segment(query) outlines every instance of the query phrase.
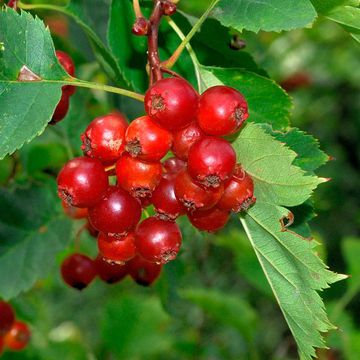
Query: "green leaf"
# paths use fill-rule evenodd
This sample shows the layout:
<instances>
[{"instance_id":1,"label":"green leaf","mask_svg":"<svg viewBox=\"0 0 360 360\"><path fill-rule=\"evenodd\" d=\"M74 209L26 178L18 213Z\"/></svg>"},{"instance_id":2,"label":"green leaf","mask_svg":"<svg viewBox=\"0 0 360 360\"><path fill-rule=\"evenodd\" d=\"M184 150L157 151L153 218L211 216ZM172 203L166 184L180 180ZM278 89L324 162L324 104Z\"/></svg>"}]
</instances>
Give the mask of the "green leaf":
<instances>
[{"instance_id":1,"label":"green leaf","mask_svg":"<svg viewBox=\"0 0 360 360\"><path fill-rule=\"evenodd\" d=\"M239 136L233 144L235 150L239 161L247 172L252 176L255 186L255 195L259 201L267 202L275 205L290 206L296 206L301 204L311 196L313 190L325 180L312 175L308 175L301 169L293 164L297 154L265 132L259 125L249 123L241 132Z\"/></svg>"},{"instance_id":2,"label":"green leaf","mask_svg":"<svg viewBox=\"0 0 360 360\"><path fill-rule=\"evenodd\" d=\"M0 159L18 149L26 142L43 132L52 115L61 95L61 80L69 80L68 75L59 64L55 55L53 43L49 31L45 27L42 21L25 12L18 14L13 9L5 8L0 14L0 43L3 43L0 59ZM18 81L20 73L24 74L24 69L33 73L38 81Z\"/></svg>"},{"instance_id":3,"label":"green leaf","mask_svg":"<svg viewBox=\"0 0 360 360\"><path fill-rule=\"evenodd\" d=\"M234 28L240 32L244 29L256 32L260 30L267 31L275 31L290 30L304 27L312 24L316 17L316 11L309 0L288 0L285 5L284 0L265 0L261 1L243 0L221 0L213 12L212 16L219 20L223 25Z\"/></svg>"},{"instance_id":4,"label":"green leaf","mask_svg":"<svg viewBox=\"0 0 360 360\"><path fill-rule=\"evenodd\" d=\"M208 67L200 66L202 80L206 88L216 85L227 85L235 88L243 94L248 102L249 108L249 121L260 123L266 123L271 124L274 129L279 130L287 128L289 124L289 120L291 104L290 97L273 81L257 74L240 69L227 69L212 67Z\"/></svg>"},{"instance_id":5,"label":"green leaf","mask_svg":"<svg viewBox=\"0 0 360 360\"><path fill-rule=\"evenodd\" d=\"M306 240L283 226L280 220L289 216L289 211L281 207L276 207L268 203L258 201L241 220L260 263L298 346L300 358L308 360L315 356L315 347L321 348L325 347L324 341L321 334L335 327L328 320L323 301L317 292L329 287L330 284L345 278L345 276L330 272L314 252L315 242Z\"/></svg>"},{"instance_id":6,"label":"green leaf","mask_svg":"<svg viewBox=\"0 0 360 360\"><path fill-rule=\"evenodd\" d=\"M0 189L0 208L3 209L0 214L0 297L7 299L17 296L18 294L31 288L38 279L44 278L54 264L56 254L64 248L69 240L71 228L71 221L64 216L63 212L59 207L60 202L56 195L56 187L54 183L32 185L22 188L18 187L12 190Z\"/></svg>"},{"instance_id":7,"label":"green leaf","mask_svg":"<svg viewBox=\"0 0 360 360\"><path fill-rule=\"evenodd\" d=\"M347 238L342 241L342 251L346 261L348 267L347 270L351 276L348 281L348 285L351 292L359 291L360 285L360 265L359 261L360 255L360 238Z\"/></svg>"}]
</instances>

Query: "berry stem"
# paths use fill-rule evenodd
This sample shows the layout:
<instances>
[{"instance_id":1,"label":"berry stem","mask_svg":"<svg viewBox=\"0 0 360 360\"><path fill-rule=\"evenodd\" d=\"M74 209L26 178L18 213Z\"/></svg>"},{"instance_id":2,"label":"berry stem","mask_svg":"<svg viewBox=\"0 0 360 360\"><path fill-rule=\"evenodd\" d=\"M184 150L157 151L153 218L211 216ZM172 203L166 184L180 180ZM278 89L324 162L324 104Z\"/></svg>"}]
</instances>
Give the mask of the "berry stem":
<instances>
[{"instance_id":1,"label":"berry stem","mask_svg":"<svg viewBox=\"0 0 360 360\"><path fill-rule=\"evenodd\" d=\"M133 6L136 18L140 18L143 17L143 16L139 2L139 0L133 0Z\"/></svg>"}]
</instances>

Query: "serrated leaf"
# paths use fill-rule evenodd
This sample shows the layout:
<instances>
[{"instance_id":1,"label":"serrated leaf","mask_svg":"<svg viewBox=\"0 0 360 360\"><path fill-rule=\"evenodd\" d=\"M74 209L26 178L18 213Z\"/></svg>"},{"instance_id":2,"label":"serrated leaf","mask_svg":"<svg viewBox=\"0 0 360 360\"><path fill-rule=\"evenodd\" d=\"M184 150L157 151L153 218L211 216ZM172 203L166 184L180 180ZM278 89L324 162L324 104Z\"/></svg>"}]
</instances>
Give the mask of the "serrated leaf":
<instances>
[{"instance_id":1,"label":"serrated leaf","mask_svg":"<svg viewBox=\"0 0 360 360\"><path fill-rule=\"evenodd\" d=\"M233 144L233 146L237 154L238 160L246 171L250 174L254 181L255 187L255 195L259 201L267 202L275 205L288 206L296 206L301 204L311 196L313 190L324 180L312 175L308 175L301 169L293 164L297 154L265 132L259 125L249 123L241 132L239 136Z\"/></svg>"},{"instance_id":2,"label":"serrated leaf","mask_svg":"<svg viewBox=\"0 0 360 360\"><path fill-rule=\"evenodd\" d=\"M273 81L257 74L240 69L228 69L212 67L207 67L201 66L200 71L202 80L206 88L217 85L227 85L235 88L243 94L248 102L249 106L249 121L259 123L267 123L272 125L273 129L280 130L287 128L289 124L289 116L291 105L290 97Z\"/></svg>"},{"instance_id":3,"label":"serrated leaf","mask_svg":"<svg viewBox=\"0 0 360 360\"><path fill-rule=\"evenodd\" d=\"M56 189L54 184L40 184L22 188L18 187L13 190L0 189L0 206L2 210L0 214L0 297L10 299L31 288L38 279L44 278L55 263L55 255L64 248L69 240L71 228L71 221L65 217L59 206L59 200L56 195Z\"/></svg>"},{"instance_id":4,"label":"serrated leaf","mask_svg":"<svg viewBox=\"0 0 360 360\"><path fill-rule=\"evenodd\" d=\"M321 348L325 347L321 334L335 327L328 320L323 302L317 291L328 288L330 284L345 278L344 276L330 272L320 259L314 252L315 242L307 240L286 229L279 220L290 215L287 209L264 202L258 201L241 220L271 287L296 341L301 359L310 360L315 354L314 348Z\"/></svg>"},{"instance_id":5,"label":"serrated leaf","mask_svg":"<svg viewBox=\"0 0 360 360\"><path fill-rule=\"evenodd\" d=\"M316 11L309 0L288 0L285 5L284 0L264 0L260 1L244 0L221 0L213 12L212 16L219 20L223 25L234 28L240 32L244 29L256 32L260 30L267 31L277 31L290 30L304 27L309 25L316 19Z\"/></svg>"}]
</instances>

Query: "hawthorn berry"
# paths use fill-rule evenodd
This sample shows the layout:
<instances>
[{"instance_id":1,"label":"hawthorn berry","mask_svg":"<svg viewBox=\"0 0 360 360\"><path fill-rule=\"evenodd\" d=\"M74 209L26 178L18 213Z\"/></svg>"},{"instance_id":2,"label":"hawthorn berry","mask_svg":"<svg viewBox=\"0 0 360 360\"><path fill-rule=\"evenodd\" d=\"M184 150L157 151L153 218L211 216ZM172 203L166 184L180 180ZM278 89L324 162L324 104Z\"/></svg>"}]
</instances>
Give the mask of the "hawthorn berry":
<instances>
[{"instance_id":1,"label":"hawthorn berry","mask_svg":"<svg viewBox=\"0 0 360 360\"><path fill-rule=\"evenodd\" d=\"M64 281L67 284L71 287L76 289L81 290L85 288L90 284L97 274L95 265L93 260L87 256L79 253L74 253L68 257L62 262L61 267L61 274Z\"/></svg>"},{"instance_id":2,"label":"hawthorn berry","mask_svg":"<svg viewBox=\"0 0 360 360\"><path fill-rule=\"evenodd\" d=\"M196 228L202 231L214 232L220 230L225 226L228 221L230 216L230 211L222 210L216 207L203 211L195 211L187 215L192 225Z\"/></svg>"},{"instance_id":3,"label":"hawthorn berry","mask_svg":"<svg viewBox=\"0 0 360 360\"><path fill-rule=\"evenodd\" d=\"M163 162L163 167L165 172L169 174L176 174L182 170L186 168L186 162L176 157L172 157Z\"/></svg>"},{"instance_id":4,"label":"hawthorn berry","mask_svg":"<svg viewBox=\"0 0 360 360\"><path fill-rule=\"evenodd\" d=\"M130 233L122 237L117 237L109 236L101 232L98 237L98 248L99 252L107 262L114 263L122 264L133 258L136 254L135 237L133 233Z\"/></svg>"},{"instance_id":5,"label":"hawthorn berry","mask_svg":"<svg viewBox=\"0 0 360 360\"><path fill-rule=\"evenodd\" d=\"M6 334L11 328L15 320L15 314L11 305L8 303L4 301L0 301L0 338Z\"/></svg>"},{"instance_id":6,"label":"hawthorn berry","mask_svg":"<svg viewBox=\"0 0 360 360\"><path fill-rule=\"evenodd\" d=\"M140 285L145 286L149 286L160 276L162 265L154 263L147 261L140 256L136 256L136 257L129 261L126 266L130 275L135 282Z\"/></svg>"},{"instance_id":7,"label":"hawthorn berry","mask_svg":"<svg viewBox=\"0 0 360 360\"><path fill-rule=\"evenodd\" d=\"M145 95L145 109L148 115L157 123L164 128L171 131L180 129L188 125L195 120L197 112L198 102L198 95L191 85L186 80L179 78L166 78L160 80L148 89Z\"/></svg>"},{"instance_id":8,"label":"hawthorn berry","mask_svg":"<svg viewBox=\"0 0 360 360\"><path fill-rule=\"evenodd\" d=\"M141 217L141 207L140 202L127 193L125 190L115 186L110 186L107 190L103 199L102 199L93 207L88 209L89 215L89 219L93 227L99 231L108 234L114 234L117 236L124 235L136 227Z\"/></svg>"},{"instance_id":9,"label":"hawthorn berry","mask_svg":"<svg viewBox=\"0 0 360 360\"><path fill-rule=\"evenodd\" d=\"M133 25L132 29L132 33L135 35L139 36L143 36L147 35L149 28L149 24L148 20L143 17L138 17Z\"/></svg>"},{"instance_id":10,"label":"hawthorn berry","mask_svg":"<svg viewBox=\"0 0 360 360\"><path fill-rule=\"evenodd\" d=\"M126 131L125 137L126 145L126 151L132 156L144 161L158 161L162 159L170 149L172 141L172 134L168 131L162 128L152 121L149 116L143 116L132 121Z\"/></svg>"},{"instance_id":11,"label":"hawthorn berry","mask_svg":"<svg viewBox=\"0 0 360 360\"><path fill-rule=\"evenodd\" d=\"M55 124L64 119L69 109L70 102L69 101L69 96L67 93L63 92L60 100L55 109L51 119L50 124L54 125Z\"/></svg>"},{"instance_id":12,"label":"hawthorn berry","mask_svg":"<svg viewBox=\"0 0 360 360\"><path fill-rule=\"evenodd\" d=\"M175 259L182 243L182 236L179 228L176 223L167 221L154 217L149 217L141 222L138 226L135 232L135 242L138 254L148 261L161 264L165 264L171 260Z\"/></svg>"},{"instance_id":13,"label":"hawthorn berry","mask_svg":"<svg viewBox=\"0 0 360 360\"><path fill-rule=\"evenodd\" d=\"M127 266L122 264L121 265L113 262L109 262L104 259L102 255L99 254L94 261L97 273L101 280L109 284L113 284L119 282L127 276L128 272Z\"/></svg>"},{"instance_id":14,"label":"hawthorn berry","mask_svg":"<svg viewBox=\"0 0 360 360\"><path fill-rule=\"evenodd\" d=\"M116 173L119 185L133 196L139 198L150 196L161 180L162 170L161 162L145 162L132 157L128 154L124 154L116 163Z\"/></svg>"},{"instance_id":15,"label":"hawthorn berry","mask_svg":"<svg viewBox=\"0 0 360 360\"><path fill-rule=\"evenodd\" d=\"M188 211L201 210L205 210L214 207L220 199L223 193L223 185L221 184L216 188L205 188L200 185L193 180L186 170L182 170L177 176L175 180L174 190L177 198L185 207Z\"/></svg>"},{"instance_id":16,"label":"hawthorn berry","mask_svg":"<svg viewBox=\"0 0 360 360\"><path fill-rule=\"evenodd\" d=\"M231 134L237 131L248 117L248 105L243 95L237 90L227 86L215 86L208 89L200 96L198 112L198 122L201 129L208 135L222 136Z\"/></svg>"},{"instance_id":17,"label":"hawthorn berry","mask_svg":"<svg viewBox=\"0 0 360 360\"><path fill-rule=\"evenodd\" d=\"M71 57L66 53L62 51L58 50L56 50L56 56L59 62L68 74L73 77L75 74L75 66L73 61ZM74 94L76 90L76 86L66 85L62 87L63 93L63 95L67 95L70 96Z\"/></svg>"},{"instance_id":18,"label":"hawthorn berry","mask_svg":"<svg viewBox=\"0 0 360 360\"><path fill-rule=\"evenodd\" d=\"M225 140L221 138L206 136L197 141L190 149L188 159L188 170L190 175L197 181L207 187L217 187L232 175L236 164L236 154L231 145Z\"/></svg>"},{"instance_id":19,"label":"hawthorn berry","mask_svg":"<svg viewBox=\"0 0 360 360\"><path fill-rule=\"evenodd\" d=\"M87 217L88 213L88 212L87 208L80 208L69 205L68 203L63 200L62 199L61 203L65 214L69 217L73 219L82 219Z\"/></svg>"},{"instance_id":20,"label":"hawthorn berry","mask_svg":"<svg viewBox=\"0 0 360 360\"><path fill-rule=\"evenodd\" d=\"M63 167L58 176L57 182L58 184L58 194L61 199L71 206L82 207L90 207L99 202L104 195L108 187L108 178L103 165L99 160L86 157L79 157L71 160Z\"/></svg>"},{"instance_id":21,"label":"hawthorn berry","mask_svg":"<svg viewBox=\"0 0 360 360\"><path fill-rule=\"evenodd\" d=\"M82 144L81 148L86 156L97 158L105 164L112 164L120 158L125 148L125 133L128 126L127 121L121 113L117 112L113 112L107 115L95 118L88 126L85 131L81 136Z\"/></svg>"},{"instance_id":22,"label":"hawthorn berry","mask_svg":"<svg viewBox=\"0 0 360 360\"><path fill-rule=\"evenodd\" d=\"M176 4L174 3L170 0L164 0L161 2L162 8L163 10L165 15L170 16L174 14L176 12L177 8Z\"/></svg>"},{"instance_id":23,"label":"hawthorn berry","mask_svg":"<svg viewBox=\"0 0 360 360\"><path fill-rule=\"evenodd\" d=\"M4 342L5 346L14 351L20 351L24 349L26 347L30 340L31 335L30 330L26 323L19 321L15 321L10 330L5 336L4 338Z\"/></svg>"},{"instance_id":24,"label":"hawthorn berry","mask_svg":"<svg viewBox=\"0 0 360 360\"><path fill-rule=\"evenodd\" d=\"M86 228L88 232L92 237L97 238L97 237L99 233L99 231L92 226L89 220L88 220L86 224Z\"/></svg>"}]
</instances>

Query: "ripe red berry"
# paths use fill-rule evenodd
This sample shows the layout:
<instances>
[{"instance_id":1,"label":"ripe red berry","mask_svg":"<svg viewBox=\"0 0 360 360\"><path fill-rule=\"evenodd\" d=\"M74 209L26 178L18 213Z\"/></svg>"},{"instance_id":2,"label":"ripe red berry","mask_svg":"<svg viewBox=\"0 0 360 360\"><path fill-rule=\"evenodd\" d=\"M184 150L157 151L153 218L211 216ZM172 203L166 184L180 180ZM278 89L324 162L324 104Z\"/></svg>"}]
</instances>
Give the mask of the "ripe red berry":
<instances>
[{"instance_id":1,"label":"ripe red berry","mask_svg":"<svg viewBox=\"0 0 360 360\"><path fill-rule=\"evenodd\" d=\"M177 8L176 4L174 3L170 0L163 0L161 4L165 15L171 16L172 15L176 12Z\"/></svg>"},{"instance_id":2,"label":"ripe red berry","mask_svg":"<svg viewBox=\"0 0 360 360\"><path fill-rule=\"evenodd\" d=\"M197 113L198 101L198 95L191 85L185 80L178 78L166 78L157 82L151 87L147 91L145 95L145 109L148 115L158 124L168 130L176 130L185 127L193 121L194 121Z\"/></svg>"},{"instance_id":3,"label":"ripe red berry","mask_svg":"<svg viewBox=\"0 0 360 360\"><path fill-rule=\"evenodd\" d=\"M99 254L94 261L98 276L100 277L100 279L109 284L113 284L119 282L127 276L128 270L126 265L122 265L112 262L111 263L107 261Z\"/></svg>"},{"instance_id":4,"label":"ripe red berry","mask_svg":"<svg viewBox=\"0 0 360 360\"><path fill-rule=\"evenodd\" d=\"M31 334L29 328L26 323L19 321L15 321L10 331L5 335L4 340L5 346L14 351L18 351L22 350L26 347L30 340Z\"/></svg>"},{"instance_id":5,"label":"ripe red berry","mask_svg":"<svg viewBox=\"0 0 360 360\"><path fill-rule=\"evenodd\" d=\"M192 213L188 214L188 218L193 226L202 231L214 232L220 230L225 226L228 221L230 216L230 212L225 210L217 209L219 208L215 207L209 210L201 211L195 211Z\"/></svg>"},{"instance_id":6,"label":"ripe red berry","mask_svg":"<svg viewBox=\"0 0 360 360\"><path fill-rule=\"evenodd\" d=\"M201 138L204 134L198 125L194 122L187 127L183 129L176 131L173 135L173 141L172 150L175 155L182 160L186 161L188 157L188 153L191 146Z\"/></svg>"},{"instance_id":7,"label":"ripe red berry","mask_svg":"<svg viewBox=\"0 0 360 360\"><path fill-rule=\"evenodd\" d=\"M182 170L185 169L187 164L182 160L175 157L172 157L163 162L163 167L165 172L169 174L176 174Z\"/></svg>"},{"instance_id":8,"label":"ripe red berry","mask_svg":"<svg viewBox=\"0 0 360 360\"><path fill-rule=\"evenodd\" d=\"M58 187L58 194L61 199L71 206L82 207L90 207L99 202L104 195L108 187L108 177L102 164L99 160L85 157L79 157L71 160L66 164L60 172L57 179Z\"/></svg>"},{"instance_id":9,"label":"ripe red berry","mask_svg":"<svg viewBox=\"0 0 360 360\"><path fill-rule=\"evenodd\" d=\"M81 136L82 144L81 148L86 156L98 158L105 164L112 164L120 158L125 148L125 133L128 126L127 121L121 113L117 112L113 112L107 115L95 118L88 126L85 131Z\"/></svg>"},{"instance_id":10,"label":"ripe red berry","mask_svg":"<svg viewBox=\"0 0 360 360\"><path fill-rule=\"evenodd\" d=\"M214 207L220 199L223 193L223 185L221 184L216 188L205 188L200 185L193 180L186 170L182 170L177 176L175 180L175 194L177 198L185 207L188 211L201 210L205 210Z\"/></svg>"},{"instance_id":11,"label":"ripe red berry","mask_svg":"<svg viewBox=\"0 0 360 360\"><path fill-rule=\"evenodd\" d=\"M234 174L230 179L225 182L224 187L224 193L222 197L218 202L217 207L224 210L238 212L242 211L246 211L256 200L254 197L254 185L252 180L250 176L242 169L240 165L237 165L235 169Z\"/></svg>"},{"instance_id":12,"label":"ripe red berry","mask_svg":"<svg viewBox=\"0 0 360 360\"><path fill-rule=\"evenodd\" d=\"M88 220L86 224L86 228L88 232L92 237L97 238L97 237L99 233L99 231L92 226L89 220Z\"/></svg>"},{"instance_id":13,"label":"ripe red berry","mask_svg":"<svg viewBox=\"0 0 360 360\"><path fill-rule=\"evenodd\" d=\"M63 280L67 284L71 287L76 289L81 290L87 287L92 281L96 275L96 270L95 265L93 260L87 256L78 253L74 253L65 259L61 265L61 272Z\"/></svg>"},{"instance_id":14,"label":"ripe red berry","mask_svg":"<svg viewBox=\"0 0 360 360\"><path fill-rule=\"evenodd\" d=\"M217 187L231 176L234 170L236 163L236 153L230 144L225 140L220 138L207 136L202 138L190 148L188 159L188 170L190 175L196 180L207 187Z\"/></svg>"},{"instance_id":15,"label":"ripe red berry","mask_svg":"<svg viewBox=\"0 0 360 360\"><path fill-rule=\"evenodd\" d=\"M167 220L174 220L181 215L185 214L186 210L183 204L179 201L175 195L175 178L173 175L167 176L167 174L164 174L159 184L156 188L152 195L151 199L156 211L162 219Z\"/></svg>"},{"instance_id":16,"label":"ripe red berry","mask_svg":"<svg viewBox=\"0 0 360 360\"><path fill-rule=\"evenodd\" d=\"M141 207L140 202L132 197L124 190L115 186L110 186L107 191L103 199L93 207L89 209L89 219L94 228L101 232L108 234L125 235L137 225L141 217Z\"/></svg>"},{"instance_id":17,"label":"ripe red berry","mask_svg":"<svg viewBox=\"0 0 360 360\"><path fill-rule=\"evenodd\" d=\"M135 237L133 233L129 233L128 235L121 237L117 237L109 236L101 232L98 237L98 246L99 252L103 257L106 260L111 263L115 263L122 264L133 258L136 254Z\"/></svg>"},{"instance_id":18,"label":"ripe red berry","mask_svg":"<svg viewBox=\"0 0 360 360\"><path fill-rule=\"evenodd\" d=\"M206 90L200 97L198 115L198 122L200 127L206 134L220 136L228 135L237 131L248 117L248 106L246 101L242 94L235 89L225 86L215 86Z\"/></svg>"},{"instance_id":19,"label":"ripe red berry","mask_svg":"<svg viewBox=\"0 0 360 360\"><path fill-rule=\"evenodd\" d=\"M162 167L160 162L145 162L132 157L128 154L124 154L116 163L116 172L119 185L135 197L146 197L151 195L155 188L160 183L162 172Z\"/></svg>"},{"instance_id":20,"label":"ripe red berry","mask_svg":"<svg viewBox=\"0 0 360 360\"><path fill-rule=\"evenodd\" d=\"M75 73L75 66L73 61L71 57L66 53L62 51L58 50L57 49L56 54L57 58L59 62L68 74L73 77ZM66 85L62 87L63 92L64 96L65 94L69 96L73 95L76 90L76 86Z\"/></svg>"},{"instance_id":21,"label":"ripe red berry","mask_svg":"<svg viewBox=\"0 0 360 360\"><path fill-rule=\"evenodd\" d=\"M148 20L143 17L138 17L133 25L132 29L132 33L135 35L139 36L143 36L147 35L149 27L149 23Z\"/></svg>"},{"instance_id":22,"label":"ripe red berry","mask_svg":"<svg viewBox=\"0 0 360 360\"><path fill-rule=\"evenodd\" d=\"M172 141L172 134L168 131L162 128L155 123L147 116L143 116L132 121L126 131L125 139L126 141L126 151L131 155L145 161L158 161L162 159L170 149Z\"/></svg>"},{"instance_id":23,"label":"ripe red berry","mask_svg":"<svg viewBox=\"0 0 360 360\"><path fill-rule=\"evenodd\" d=\"M61 203L65 214L69 217L73 219L82 219L87 217L88 213L88 212L87 208L80 208L69 205L69 204L62 200Z\"/></svg>"},{"instance_id":24,"label":"ripe red berry","mask_svg":"<svg viewBox=\"0 0 360 360\"><path fill-rule=\"evenodd\" d=\"M161 272L162 265L154 263L147 261L140 256L136 256L136 257L129 261L127 264L128 271L130 275L137 284L144 286L150 286L159 276Z\"/></svg>"},{"instance_id":25,"label":"ripe red berry","mask_svg":"<svg viewBox=\"0 0 360 360\"><path fill-rule=\"evenodd\" d=\"M63 92L60 100L56 107L51 119L50 124L54 125L55 124L64 119L69 109L69 96L67 93Z\"/></svg>"},{"instance_id":26,"label":"ripe red berry","mask_svg":"<svg viewBox=\"0 0 360 360\"><path fill-rule=\"evenodd\" d=\"M182 236L179 228L176 223L162 220L155 217L149 217L141 222L138 226L135 232L135 241L138 252L145 260L161 264L164 264L171 260L175 259L182 243Z\"/></svg>"},{"instance_id":27,"label":"ripe red berry","mask_svg":"<svg viewBox=\"0 0 360 360\"><path fill-rule=\"evenodd\" d=\"M6 334L11 328L15 320L15 315L11 305L4 301L0 301L0 338Z\"/></svg>"}]
</instances>

